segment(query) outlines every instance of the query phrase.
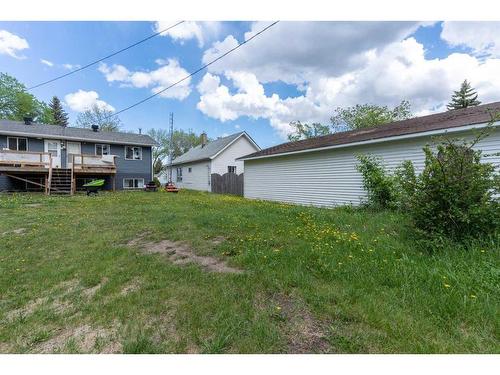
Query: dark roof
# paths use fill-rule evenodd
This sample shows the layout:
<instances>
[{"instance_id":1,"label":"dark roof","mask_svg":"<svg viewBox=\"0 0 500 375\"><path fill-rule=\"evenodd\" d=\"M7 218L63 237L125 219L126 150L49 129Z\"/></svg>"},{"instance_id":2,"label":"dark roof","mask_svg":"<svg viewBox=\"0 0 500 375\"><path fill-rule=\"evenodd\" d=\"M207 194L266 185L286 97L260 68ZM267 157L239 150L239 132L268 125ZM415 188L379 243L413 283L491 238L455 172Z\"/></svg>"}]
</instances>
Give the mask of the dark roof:
<instances>
[{"instance_id":1,"label":"dark roof","mask_svg":"<svg viewBox=\"0 0 500 375\"><path fill-rule=\"evenodd\" d=\"M71 127L63 127L54 125L36 124L27 125L23 122L6 120L0 120L0 134L4 134L21 135L25 136L61 139L71 139L85 141L140 145L149 146L154 146L156 143L151 137L145 134L141 134L120 132L95 132L91 129L87 129Z\"/></svg>"},{"instance_id":2,"label":"dark roof","mask_svg":"<svg viewBox=\"0 0 500 375\"><path fill-rule=\"evenodd\" d=\"M360 142L398 136L413 134L430 131L452 128L489 122L491 118L490 112L496 112L500 111L500 102L495 102L478 106L444 112L390 123L372 128L341 132L319 137L285 143L275 146L245 156L238 159L247 159L301 151Z\"/></svg>"},{"instance_id":3,"label":"dark roof","mask_svg":"<svg viewBox=\"0 0 500 375\"><path fill-rule=\"evenodd\" d=\"M191 162L211 159L231 143L244 134L252 143L256 143L249 137L247 133L243 131L224 137L219 138L213 141L208 142L203 148L201 145L192 148L185 153L174 159L172 164L175 165ZM257 149L259 147L256 145Z\"/></svg>"}]
</instances>

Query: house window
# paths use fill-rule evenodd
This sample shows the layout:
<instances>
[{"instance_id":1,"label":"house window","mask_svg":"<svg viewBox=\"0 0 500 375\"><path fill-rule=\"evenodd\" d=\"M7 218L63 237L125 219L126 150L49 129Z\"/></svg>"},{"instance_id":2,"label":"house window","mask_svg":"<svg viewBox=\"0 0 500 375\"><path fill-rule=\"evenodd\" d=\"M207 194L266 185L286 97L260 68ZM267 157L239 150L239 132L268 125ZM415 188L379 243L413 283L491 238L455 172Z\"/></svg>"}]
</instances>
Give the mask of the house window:
<instances>
[{"instance_id":1,"label":"house window","mask_svg":"<svg viewBox=\"0 0 500 375\"><path fill-rule=\"evenodd\" d=\"M236 166L228 166L228 173L236 173Z\"/></svg>"},{"instance_id":2,"label":"house window","mask_svg":"<svg viewBox=\"0 0 500 375\"><path fill-rule=\"evenodd\" d=\"M130 146L125 146L125 159L128 160L142 160L142 147Z\"/></svg>"},{"instance_id":3,"label":"house window","mask_svg":"<svg viewBox=\"0 0 500 375\"><path fill-rule=\"evenodd\" d=\"M27 151L27 142L28 144L27 138L9 137L7 139L8 144L8 148L9 150L20 151Z\"/></svg>"},{"instance_id":4,"label":"house window","mask_svg":"<svg viewBox=\"0 0 500 375\"><path fill-rule=\"evenodd\" d=\"M176 168L176 177L177 175L176 180L178 182L182 182L182 167L178 168Z\"/></svg>"},{"instance_id":5,"label":"house window","mask_svg":"<svg viewBox=\"0 0 500 375\"><path fill-rule=\"evenodd\" d=\"M95 155L101 156L104 155L110 155L110 145L104 144L96 144L95 147Z\"/></svg>"},{"instance_id":6,"label":"house window","mask_svg":"<svg viewBox=\"0 0 500 375\"><path fill-rule=\"evenodd\" d=\"M192 171L192 167L189 167L188 169L188 173L191 173Z\"/></svg>"},{"instance_id":7,"label":"house window","mask_svg":"<svg viewBox=\"0 0 500 375\"><path fill-rule=\"evenodd\" d=\"M144 179L142 178L127 178L123 179L123 188L126 189L142 189L144 186Z\"/></svg>"}]
</instances>

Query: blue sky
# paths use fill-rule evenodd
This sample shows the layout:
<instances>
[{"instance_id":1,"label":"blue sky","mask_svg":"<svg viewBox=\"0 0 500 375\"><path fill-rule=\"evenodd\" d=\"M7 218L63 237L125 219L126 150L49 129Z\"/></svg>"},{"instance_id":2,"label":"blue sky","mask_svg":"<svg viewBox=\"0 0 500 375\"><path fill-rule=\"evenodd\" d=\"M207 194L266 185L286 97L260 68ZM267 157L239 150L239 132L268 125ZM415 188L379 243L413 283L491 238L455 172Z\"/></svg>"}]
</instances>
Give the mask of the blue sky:
<instances>
[{"instance_id":1,"label":"blue sky","mask_svg":"<svg viewBox=\"0 0 500 375\"><path fill-rule=\"evenodd\" d=\"M288 123L294 120L327 122L336 107L368 102L385 105L394 105L405 99L410 100L415 115L443 110L451 92L466 78L472 81L484 102L500 100L500 48L498 23L430 23L420 24L413 22L282 22L209 69L194 76L190 82L167 97L159 97L119 115L126 130L168 128L168 112L174 112L176 127L207 132L210 138L245 130L264 148L283 142L289 129ZM106 65L95 66L32 91L38 98L47 101L54 95L61 97L73 123L85 103L98 100L101 105L119 110L151 94L153 90L179 78L243 40L246 32L260 30L267 22L188 22L179 26L169 35L159 36L106 61ZM173 22L7 22L0 22L0 71L13 75L28 86L33 85L69 71L63 64L82 65L134 42Z\"/></svg>"}]
</instances>

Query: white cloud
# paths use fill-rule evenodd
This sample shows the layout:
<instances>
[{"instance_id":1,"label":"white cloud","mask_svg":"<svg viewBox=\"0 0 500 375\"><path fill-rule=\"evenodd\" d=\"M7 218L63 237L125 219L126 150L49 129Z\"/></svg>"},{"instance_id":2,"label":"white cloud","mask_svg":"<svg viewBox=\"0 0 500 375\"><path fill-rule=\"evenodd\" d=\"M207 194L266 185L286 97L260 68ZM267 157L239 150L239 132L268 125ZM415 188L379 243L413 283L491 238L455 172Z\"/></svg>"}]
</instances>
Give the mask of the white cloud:
<instances>
[{"instance_id":1,"label":"white cloud","mask_svg":"<svg viewBox=\"0 0 500 375\"><path fill-rule=\"evenodd\" d=\"M73 64L65 63L67 64L62 64L62 67L65 69L70 70L79 69L81 66L77 64Z\"/></svg>"},{"instance_id":2,"label":"white cloud","mask_svg":"<svg viewBox=\"0 0 500 375\"><path fill-rule=\"evenodd\" d=\"M447 42L451 46L467 47L472 49L473 53L479 56L492 55L490 56L500 57L500 22L485 22L487 21L471 22L447 21L443 23L443 28L441 34L441 38Z\"/></svg>"},{"instance_id":3,"label":"white cloud","mask_svg":"<svg viewBox=\"0 0 500 375\"><path fill-rule=\"evenodd\" d=\"M103 74L108 82L120 82L123 86L141 88L150 88L154 94L168 87L183 78L190 74L183 68L182 68L177 60L173 59L169 59L161 62L164 63L158 69L149 71L131 71L122 65L115 64L111 66L101 63L98 69ZM174 86L159 95L163 97L182 100L189 96L191 89L190 85L191 77Z\"/></svg>"},{"instance_id":4,"label":"white cloud","mask_svg":"<svg viewBox=\"0 0 500 375\"><path fill-rule=\"evenodd\" d=\"M54 63L48 60L44 59L40 59L40 61L41 63L50 67L53 67L54 65Z\"/></svg>"},{"instance_id":5,"label":"white cloud","mask_svg":"<svg viewBox=\"0 0 500 375\"><path fill-rule=\"evenodd\" d=\"M22 59L26 57L18 55L18 51L21 51L30 47L26 39L20 37L5 30L0 30L0 54L5 54L18 59Z\"/></svg>"},{"instance_id":6,"label":"white cloud","mask_svg":"<svg viewBox=\"0 0 500 375\"><path fill-rule=\"evenodd\" d=\"M114 107L102 100L98 99L99 97L98 93L94 91L85 91L80 89L76 92L65 95L65 102L73 111L78 112L83 112L88 109L95 105L102 109L110 111L115 111Z\"/></svg>"},{"instance_id":7,"label":"white cloud","mask_svg":"<svg viewBox=\"0 0 500 375\"><path fill-rule=\"evenodd\" d=\"M182 45L187 40L196 39L200 48L203 47L206 41L215 37L219 34L221 26L219 22L203 22L185 21L185 22L161 34L161 35L170 37L175 41L179 41ZM172 26L175 22L159 21L154 24L154 31L158 32Z\"/></svg>"},{"instance_id":8,"label":"white cloud","mask_svg":"<svg viewBox=\"0 0 500 375\"><path fill-rule=\"evenodd\" d=\"M445 105L449 101L452 90L458 89L461 82L467 78L478 91L479 97L484 103L500 99L500 59L489 59L485 61L464 53L455 53L441 59L426 59L424 47L413 38L408 38L367 54L365 65L338 75L318 74L310 77L310 82L304 85L304 94L296 97L283 99L276 94L266 95L263 86L254 73L225 71L225 75L237 92L233 93L230 86L222 84L219 76L208 72L199 84L200 100L197 106L204 114L222 121L235 120L242 116L267 119L272 127L284 137L290 130L289 122L295 120L328 123L334 109L339 106L347 106L364 103L394 106L404 99L411 101L413 112L418 116L445 109Z\"/></svg>"},{"instance_id":9,"label":"white cloud","mask_svg":"<svg viewBox=\"0 0 500 375\"><path fill-rule=\"evenodd\" d=\"M419 25L415 22L280 22L257 38L251 41L242 48L227 56L210 67L210 72L222 74L226 71L250 71L254 73L260 82L271 82L281 80L288 83L299 84L310 81L319 75L338 75L363 66L369 59L371 51L381 48L392 42L399 41L412 33ZM204 52L203 59L204 64L208 62L237 45L238 41L234 36L229 35L224 40L213 43L211 47ZM270 22L255 22L245 35L246 39L268 25Z\"/></svg>"}]
</instances>

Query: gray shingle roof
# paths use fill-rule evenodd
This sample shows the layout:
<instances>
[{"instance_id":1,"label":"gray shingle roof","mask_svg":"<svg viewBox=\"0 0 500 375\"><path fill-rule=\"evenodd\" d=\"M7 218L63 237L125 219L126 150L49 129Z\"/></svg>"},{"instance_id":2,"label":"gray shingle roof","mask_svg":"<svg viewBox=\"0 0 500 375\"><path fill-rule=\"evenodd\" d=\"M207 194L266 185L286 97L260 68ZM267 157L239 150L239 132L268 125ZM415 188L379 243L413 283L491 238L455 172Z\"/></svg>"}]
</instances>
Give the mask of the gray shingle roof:
<instances>
[{"instance_id":1,"label":"gray shingle roof","mask_svg":"<svg viewBox=\"0 0 500 375\"><path fill-rule=\"evenodd\" d=\"M73 127L64 127L52 125L35 124L25 125L24 122L5 120L0 120L0 134L7 134L60 139L71 139L85 141L125 144L141 145L146 146L153 146L157 143L149 136L144 134L139 134L119 132L95 132L90 129L77 128Z\"/></svg>"},{"instance_id":2,"label":"gray shingle roof","mask_svg":"<svg viewBox=\"0 0 500 375\"><path fill-rule=\"evenodd\" d=\"M222 150L245 132L239 132L225 137L219 138L213 141L209 142L203 147L199 145L193 148L192 148L182 155L173 160L173 165L183 164L185 163L204 160L210 159Z\"/></svg>"}]
</instances>

